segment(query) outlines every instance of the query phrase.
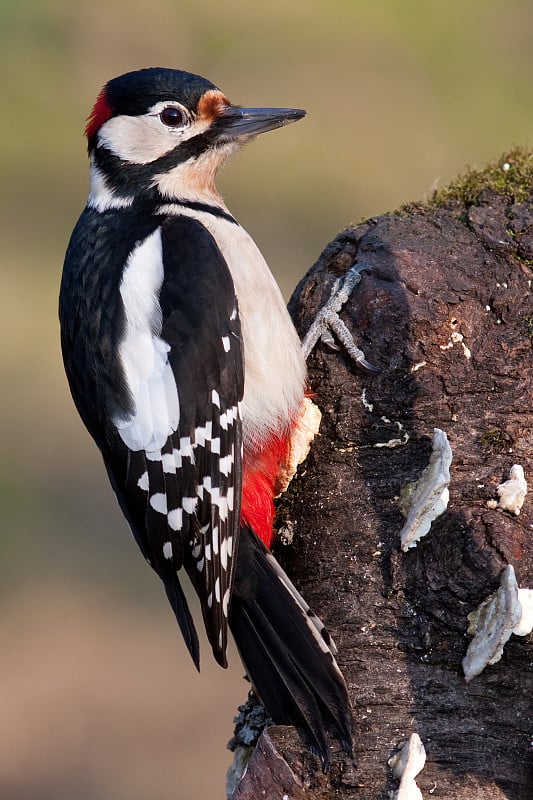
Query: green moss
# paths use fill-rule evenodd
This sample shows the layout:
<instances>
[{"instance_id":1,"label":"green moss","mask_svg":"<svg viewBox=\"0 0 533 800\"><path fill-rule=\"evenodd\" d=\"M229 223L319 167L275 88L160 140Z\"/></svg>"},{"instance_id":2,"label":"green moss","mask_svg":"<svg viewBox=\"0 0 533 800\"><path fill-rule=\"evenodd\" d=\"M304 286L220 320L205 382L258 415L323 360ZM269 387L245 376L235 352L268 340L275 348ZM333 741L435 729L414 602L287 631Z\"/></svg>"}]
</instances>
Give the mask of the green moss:
<instances>
[{"instance_id":1,"label":"green moss","mask_svg":"<svg viewBox=\"0 0 533 800\"><path fill-rule=\"evenodd\" d=\"M459 176L447 186L433 193L427 200L409 203L400 207L395 214L408 215L434 207L459 205L467 208L478 203L481 195L485 190L510 198L511 202L520 203L533 196L533 151L517 147L504 154L495 162L490 163L482 169L470 169L464 174Z\"/></svg>"},{"instance_id":2,"label":"green moss","mask_svg":"<svg viewBox=\"0 0 533 800\"><path fill-rule=\"evenodd\" d=\"M481 444L486 455L489 456L503 452L508 446L508 439L503 431L496 427L488 429L481 437Z\"/></svg>"},{"instance_id":3,"label":"green moss","mask_svg":"<svg viewBox=\"0 0 533 800\"><path fill-rule=\"evenodd\" d=\"M434 194L430 199L430 205L438 206L458 203L469 206L477 203L482 192L488 190L510 198L515 202L524 202L533 192L533 152L523 148L516 148L502 155L498 161L489 164L481 170L471 169Z\"/></svg>"}]
</instances>

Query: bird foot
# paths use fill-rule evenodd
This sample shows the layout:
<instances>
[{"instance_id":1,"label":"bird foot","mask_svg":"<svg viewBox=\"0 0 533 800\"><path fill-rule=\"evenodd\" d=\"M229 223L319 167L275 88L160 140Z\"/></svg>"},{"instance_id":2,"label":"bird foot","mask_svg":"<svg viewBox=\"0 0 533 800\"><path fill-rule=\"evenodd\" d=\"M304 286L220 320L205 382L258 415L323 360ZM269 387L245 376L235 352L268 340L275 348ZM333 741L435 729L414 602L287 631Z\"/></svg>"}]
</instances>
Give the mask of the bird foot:
<instances>
[{"instance_id":1,"label":"bird foot","mask_svg":"<svg viewBox=\"0 0 533 800\"><path fill-rule=\"evenodd\" d=\"M332 349L337 351L341 349L334 339L333 334L355 362L374 372L378 371L365 357L364 352L357 347L349 330L340 318L339 313L348 300L353 289L359 284L363 270L371 270L374 266L364 263L355 264L344 276L335 280L328 300L318 313L302 342L302 350L306 361L319 339ZM311 444L319 429L322 413L309 397L305 397L299 416L293 430L290 448L285 461L280 470L275 487L276 497L285 492L295 474L298 467L308 455Z\"/></svg>"},{"instance_id":2,"label":"bird foot","mask_svg":"<svg viewBox=\"0 0 533 800\"><path fill-rule=\"evenodd\" d=\"M378 369L366 360L364 352L356 346L352 335L345 324L340 318L339 313L348 300L353 290L360 283L363 270L372 270L374 266L366 263L354 264L345 276L338 277L333 284L329 300L321 309L317 315L302 342L302 350L306 361L319 339L331 349L340 350L340 346L336 343L333 333L352 359L358 364L373 372L377 373Z\"/></svg>"}]
</instances>

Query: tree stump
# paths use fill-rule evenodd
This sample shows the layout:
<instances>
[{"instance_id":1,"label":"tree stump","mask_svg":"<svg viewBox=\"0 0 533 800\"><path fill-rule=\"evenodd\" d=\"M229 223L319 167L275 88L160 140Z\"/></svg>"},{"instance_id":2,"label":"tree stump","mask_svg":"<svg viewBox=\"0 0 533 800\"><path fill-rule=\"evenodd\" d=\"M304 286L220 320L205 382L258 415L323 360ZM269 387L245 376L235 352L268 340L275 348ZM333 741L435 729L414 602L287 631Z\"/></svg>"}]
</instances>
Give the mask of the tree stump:
<instances>
[{"instance_id":1,"label":"tree stump","mask_svg":"<svg viewBox=\"0 0 533 800\"><path fill-rule=\"evenodd\" d=\"M429 202L363 222L340 233L297 287L289 308L301 336L329 295L333 281L357 262L371 266L340 315L377 373L358 368L346 355L319 343L309 359L309 384L323 416L320 433L293 483L279 502L278 519L283 535L275 554L334 637L352 701L356 728L353 760L334 748L333 766L327 776L289 729L269 728L234 798L356 798L360 800L388 800L399 787L387 761L414 732L419 734L428 757L416 781L423 797L451 800L532 800L531 750L533 678L531 637L510 636L500 660L466 684L461 664L469 643L467 616L498 587L501 573L509 563L514 567L519 586L533 588L533 504L530 491L519 516L492 506L512 464L520 464L533 484L533 156L516 151L481 173L470 173ZM402 552L399 535L404 523L399 501L403 488L419 478L429 461L434 428L445 430L453 451L449 506L415 548Z\"/></svg>"}]
</instances>

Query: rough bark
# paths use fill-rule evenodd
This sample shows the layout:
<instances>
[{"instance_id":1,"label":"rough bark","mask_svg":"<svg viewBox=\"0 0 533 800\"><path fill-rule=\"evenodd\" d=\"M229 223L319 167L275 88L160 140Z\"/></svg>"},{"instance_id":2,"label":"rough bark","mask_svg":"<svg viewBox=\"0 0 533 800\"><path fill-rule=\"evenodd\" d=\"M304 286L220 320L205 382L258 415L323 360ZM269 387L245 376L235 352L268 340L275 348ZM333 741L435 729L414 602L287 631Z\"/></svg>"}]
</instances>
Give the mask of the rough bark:
<instances>
[{"instance_id":1,"label":"rough bark","mask_svg":"<svg viewBox=\"0 0 533 800\"><path fill-rule=\"evenodd\" d=\"M321 430L306 461L279 505L279 523L292 533L292 545L278 544L276 554L333 635L352 698L356 728L353 762L339 751L327 777L290 730L270 729L268 747L263 743L235 798L258 797L258 775L272 774L272 742L288 764L283 782L269 784L265 797L348 798L386 800L397 787L387 760L415 730L426 748L427 764L416 780L423 796L453 800L527 800L533 796L530 754L533 682L531 637L510 637L500 661L466 684L460 664L468 646L467 615L497 588L502 568L512 563L520 586L533 588L533 505L530 492L519 517L486 506L514 462L522 465L531 485L533 478L533 195L519 201L511 183L502 190L484 189L473 198L451 193L444 205L430 204L372 219L342 232L328 247L298 287L289 307L301 335L328 297L333 281L356 262L372 265L340 315L379 372L375 374L355 366L344 353L319 344L309 360L310 385L323 415ZM402 553L398 535L403 524L398 499L403 486L416 479L428 463L434 427L446 430L453 450L449 506L416 548Z\"/></svg>"}]
</instances>

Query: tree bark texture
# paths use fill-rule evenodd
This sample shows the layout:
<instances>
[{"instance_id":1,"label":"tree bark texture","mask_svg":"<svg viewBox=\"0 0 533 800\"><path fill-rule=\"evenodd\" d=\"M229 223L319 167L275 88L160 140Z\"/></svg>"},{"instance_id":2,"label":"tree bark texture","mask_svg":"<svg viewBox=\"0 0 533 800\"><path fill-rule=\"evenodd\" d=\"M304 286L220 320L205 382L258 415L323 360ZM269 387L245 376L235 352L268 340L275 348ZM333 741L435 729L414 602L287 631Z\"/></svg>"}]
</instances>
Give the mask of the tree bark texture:
<instances>
[{"instance_id":1,"label":"tree bark texture","mask_svg":"<svg viewBox=\"0 0 533 800\"><path fill-rule=\"evenodd\" d=\"M533 657L531 637L510 636L500 661L466 684L461 664L469 642L467 615L498 587L501 570L512 563L520 587L533 588L533 503L530 491L519 517L487 506L514 463L521 464L533 485L533 197L518 203L513 195L485 190L472 202L454 198L444 205L421 206L376 218L345 230L329 245L295 291L289 307L301 336L329 296L332 283L356 262L371 266L340 315L377 373L356 366L345 354L319 343L309 359L309 384L324 417L310 454L279 504L278 523L293 538L290 546L278 542L276 554L314 610L321 616L339 647L338 660L349 687L356 729L353 761L339 751L327 776L291 731L271 727L234 797L239 798L356 798L360 800L388 800L398 787L387 761L414 731L420 735L428 758L416 781L424 797L451 800L532 800L531 760ZM414 549L401 552L399 534L404 521L397 501L404 486L417 479L428 463L434 427L446 431L453 451L449 506ZM273 778L272 753L286 760L285 779ZM259 791L262 778L268 771L272 783Z\"/></svg>"}]
</instances>

